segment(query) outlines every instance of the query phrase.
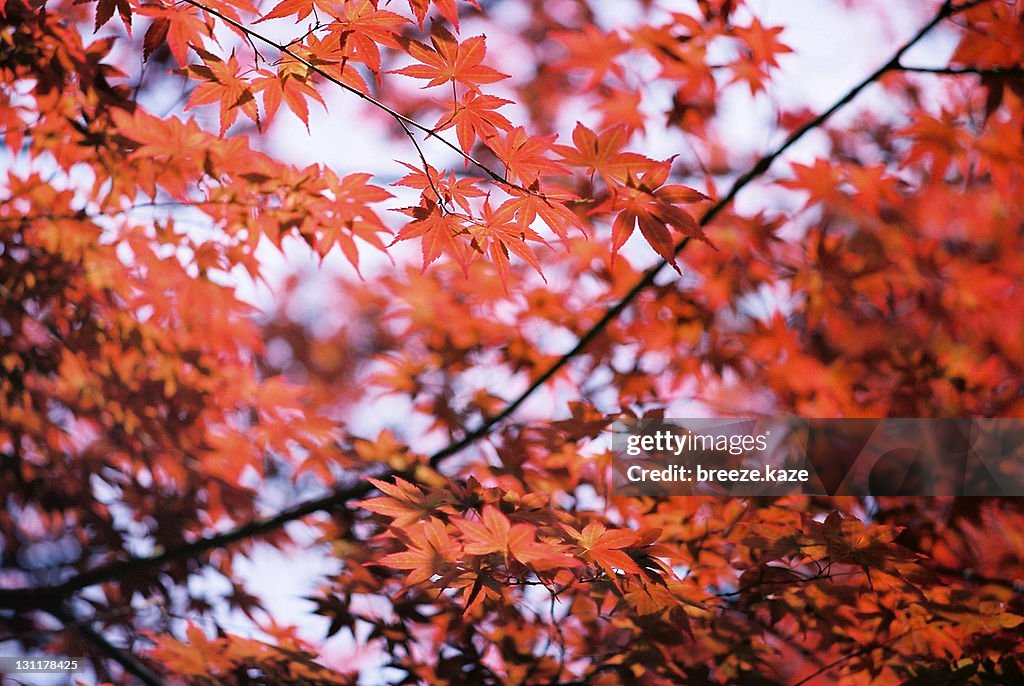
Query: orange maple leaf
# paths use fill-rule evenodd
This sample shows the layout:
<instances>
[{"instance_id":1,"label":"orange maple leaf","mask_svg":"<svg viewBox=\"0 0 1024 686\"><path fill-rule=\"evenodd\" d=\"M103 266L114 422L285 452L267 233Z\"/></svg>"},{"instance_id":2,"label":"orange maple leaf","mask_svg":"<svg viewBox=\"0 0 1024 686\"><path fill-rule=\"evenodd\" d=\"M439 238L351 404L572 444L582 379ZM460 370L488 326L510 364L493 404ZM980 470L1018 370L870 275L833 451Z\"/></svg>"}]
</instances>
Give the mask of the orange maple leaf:
<instances>
[{"instance_id":1,"label":"orange maple leaf","mask_svg":"<svg viewBox=\"0 0 1024 686\"><path fill-rule=\"evenodd\" d=\"M675 242L668 227L673 227L686 236L701 240L713 246L698 222L690 213L678 206L682 203L694 203L708 198L703 193L683 185L663 185L670 173L670 162L652 163L643 174L636 177L630 174L623 185L614 186L612 196L593 211L620 211L612 226L612 249L614 255L632 234L638 223L644 237L657 253L678 272L679 268L675 260Z\"/></svg>"},{"instance_id":2,"label":"orange maple leaf","mask_svg":"<svg viewBox=\"0 0 1024 686\"><path fill-rule=\"evenodd\" d=\"M582 558L597 565L611 578L616 578L615 568L632 573L640 574L641 570L623 549L627 548L637 543L638 539L636 533L630 530L619 529L609 530L602 523L592 522L580 532L568 526L564 527L580 548Z\"/></svg>"},{"instance_id":3,"label":"orange maple leaf","mask_svg":"<svg viewBox=\"0 0 1024 686\"><path fill-rule=\"evenodd\" d=\"M461 101L448 103L449 111L440 117L435 126L435 131L442 131L454 126L461 149L469 154L477 138L484 139L497 134L499 128L506 131L512 129L512 124L506 117L495 110L513 101L489 95L482 95L472 89L463 94Z\"/></svg>"},{"instance_id":4,"label":"orange maple leaf","mask_svg":"<svg viewBox=\"0 0 1024 686\"><path fill-rule=\"evenodd\" d=\"M389 72L428 80L426 87L438 86L450 82L456 82L478 92L480 84L493 83L510 77L482 63L486 53L485 37L482 35L469 38L460 43L452 34L439 23L434 23L431 32L432 48L418 41L407 41L406 51L420 63Z\"/></svg>"},{"instance_id":5,"label":"orange maple leaf","mask_svg":"<svg viewBox=\"0 0 1024 686\"><path fill-rule=\"evenodd\" d=\"M540 570L576 566L578 561L564 553L564 546L557 543L542 543L537 541L537 527L523 523L512 524L507 517L498 508L488 505L483 508L481 521L461 520L455 523L465 536L463 551L471 555L501 554L507 562L511 558Z\"/></svg>"},{"instance_id":6,"label":"orange maple leaf","mask_svg":"<svg viewBox=\"0 0 1024 686\"><path fill-rule=\"evenodd\" d=\"M357 505L373 512L392 518L391 526L399 529L407 527L423 519L429 518L431 512L445 500L441 494L425 495L418 487L396 476L395 483L391 484L372 478L366 479L386 496L360 501Z\"/></svg>"},{"instance_id":7,"label":"orange maple leaf","mask_svg":"<svg viewBox=\"0 0 1024 686\"><path fill-rule=\"evenodd\" d=\"M628 128L621 125L614 126L598 134L581 123L577 123L572 135L574 146L558 145L553 147L569 165L584 168L587 174L599 174L607 185L611 185L616 182L625 182L629 176L650 168L652 160L637 153L622 151L630 136Z\"/></svg>"},{"instance_id":8,"label":"orange maple leaf","mask_svg":"<svg viewBox=\"0 0 1024 686\"><path fill-rule=\"evenodd\" d=\"M511 549L520 547L525 541L534 539L535 529L525 524L512 525L506 516L495 507L488 505L483 508L481 522L466 520L457 522L458 527L466 537L468 543L463 547L466 553L474 555L483 555L498 553L508 556Z\"/></svg>"},{"instance_id":9,"label":"orange maple leaf","mask_svg":"<svg viewBox=\"0 0 1024 686\"><path fill-rule=\"evenodd\" d=\"M400 210L413 217L413 221L405 225L397 234L391 244L417 237L423 238L421 242L424 269L444 253L453 258L467 274L472 255L467 242L463 237L467 232L463 216L449 212L444 212L434 201L427 201L426 205Z\"/></svg>"},{"instance_id":10,"label":"orange maple leaf","mask_svg":"<svg viewBox=\"0 0 1024 686\"><path fill-rule=\"evenodd\" d=\"M458 558L461 553L461 549L457 542L449 535L444 524L436 518L432 518L411 529L407 529L409 542L406 550L386 555L381 558L380 564L393 569L410 570L405 583L410 586L425 581L445 570L450 563Z\"/></svg>"},{"instance_id":11,"label":"orange maple leaf","mask_svg":"<svg viewBox=\"0 0 1024 686\"><path fill-rule=\"evenodd\" d=\"M203 60L204 65L190 65L186 70L189 75L201 82L191 94L186 109L201 105L218 103L220 107L220 134L223 135L236 119L239 109L255 122L260 124L259 113L250 83L239 76L240 66L233 53L227 63L211 53L193 46Z\"/></svg>"}]
</instances>

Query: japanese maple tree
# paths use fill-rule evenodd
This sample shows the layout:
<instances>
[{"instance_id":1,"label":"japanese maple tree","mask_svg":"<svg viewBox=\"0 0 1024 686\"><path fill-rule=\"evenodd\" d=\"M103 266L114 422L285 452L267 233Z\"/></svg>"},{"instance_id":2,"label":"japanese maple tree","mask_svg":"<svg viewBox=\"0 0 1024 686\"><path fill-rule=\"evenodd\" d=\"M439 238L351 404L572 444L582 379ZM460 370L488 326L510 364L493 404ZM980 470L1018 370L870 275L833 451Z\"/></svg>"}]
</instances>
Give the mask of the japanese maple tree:
<instances>
[{"instance_id":1,"label":"japanese maple tree","mask_svg":"<svg viewBox=\"0 0 1024 686\"><path fill-rule=\"evenodd\" d=\"M743 0L327 0L0 0L0 655L86 656L81 683L208 684L897 684L1024 683L1024 507L1012 499L882 497L623 497L611 489L607 427L619 417L671 416L687 409L723 416L882 417L1022 417L1024 403L1024 18L1018 1L835 3L830 16L869 14L882 28L898 7L905 24L886 51L859 56L867 71L833 102L820 107L779 95L791 47L786 29ZM313 587L287 587L290 614L252 587L266 552L322 571ZM375 140L372 157L355 151L361 138Z\"/></svg>"}]
</instances>

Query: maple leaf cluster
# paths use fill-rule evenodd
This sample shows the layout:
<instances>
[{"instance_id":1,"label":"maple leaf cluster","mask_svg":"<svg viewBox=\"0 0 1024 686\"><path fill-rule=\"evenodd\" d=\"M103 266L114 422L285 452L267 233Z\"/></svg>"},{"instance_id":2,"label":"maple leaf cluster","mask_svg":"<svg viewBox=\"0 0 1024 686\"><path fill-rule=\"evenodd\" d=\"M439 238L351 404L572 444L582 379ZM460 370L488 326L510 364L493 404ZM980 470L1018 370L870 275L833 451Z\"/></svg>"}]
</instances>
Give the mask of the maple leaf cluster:
<instances>
[{"instance_id":1,"label":"maple leaf cluster","mask_svg":"<svg viewBox=\"0 0 1024 686\"><path fill-rule=\"evenodd\" d=\"M1023 683L1024 508L1013 499L876 497L666 498L617 496L607 432L616 419L656 419L691 410L725 416L890 417L1020 417L1024 411L1024 232L1024 20L1015 2L914 3L919 32L862 60L865 78L820 111L779 96L781 75L800 55L787 30L741 0L699 0L694 3L552 1L202 0L0 0L0 653L88 656L80 684L483 684L550 685ZM288 607L260 591L263 554L316 573L312 588L273 578ZM384 131L372 172L334 142ZM954 49L938 67L912 62L912 47L939 33ZM731 129L745 109L772 115L756 148ZM886 3L836 3L831 13L890 12Z\"/></svg>"}]
</instances>

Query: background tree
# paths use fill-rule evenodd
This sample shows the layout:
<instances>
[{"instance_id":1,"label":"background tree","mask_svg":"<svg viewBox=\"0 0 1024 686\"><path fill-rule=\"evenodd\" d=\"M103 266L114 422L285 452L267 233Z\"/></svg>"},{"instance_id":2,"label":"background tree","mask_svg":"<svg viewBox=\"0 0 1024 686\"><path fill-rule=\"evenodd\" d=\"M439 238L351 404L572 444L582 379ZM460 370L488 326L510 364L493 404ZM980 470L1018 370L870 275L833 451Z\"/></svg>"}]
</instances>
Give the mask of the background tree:
<instances>
[{"instance_id":1,"label":"background tree","mask_svg":"<svg viewBox=\"0 0 1024 686\"><path fill-rule=\"evenodd\" d=\"M96 681L156 684L426 683L431 684L1018 683L1022 676L1020 632L1024 515L1014 500L951 498L622 498L609 493L609 453L600 439L611 419L698 407L727 416L961 417L1022 415L1024 54L1018 2L909 3L918 25L843 97L819 112L779 103L766 123L786 36L742 1L655 2L290 0L257 8L245 0L50 2L7 0L0 13L0 114L6 171L0 208L0 632L1 651L91 656ZM331 568L297 606L329 627L319 643L266 609L239 569L265 547ZM318 141L346 128L388 127L393 175L287 162L273 136L291 115ZM354 268L338 277L272 277L305 255ZM773 143L751 151L729 127L744 106ZM954 46L944 65L918 66L907 52L936 35ZM255 308L241 296L274 284L273 307ZM792 162L784 155L807 138L817 151ZM310 117L322 105L333 113L325 126Z\"/></svg>"}]
</instances>

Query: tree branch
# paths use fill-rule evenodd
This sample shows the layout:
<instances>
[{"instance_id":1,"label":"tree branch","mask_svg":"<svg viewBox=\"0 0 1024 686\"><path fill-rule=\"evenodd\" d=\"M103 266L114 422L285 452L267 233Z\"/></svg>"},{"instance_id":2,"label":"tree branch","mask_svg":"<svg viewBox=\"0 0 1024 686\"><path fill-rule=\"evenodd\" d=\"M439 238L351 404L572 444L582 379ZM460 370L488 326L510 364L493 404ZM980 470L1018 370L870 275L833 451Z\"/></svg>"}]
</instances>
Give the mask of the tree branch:
<instances>
[{"instance_id":1,"label":"tree branch","mask_svg":"<svg viewBox=\"0 0 1024 686\"><path fill-rule=\"evenodd\" d=\"M129 651L116 646L109 641L86 620L77 618L67 607L62 605L50 610L52 614L64 624L66 628L73 630L90 643L101 653L118 663L126 672L132 674L148 686L164 686L164 680L145 663Z\"/></svg>"},{"instance_id":2,"label":"tree branch","mask_svg":"<svg viewBox=\"0 0 1024 686\"><path fill-rule=\"evenodd\" d=\"M881 649L898 640L910 634L910 629L899 634L892 636L884 641L872 643L839 658L823 666L794 684L793 686L802 686L842 664L857 657L867 654L875 650Z\"/></svg>"},{"instance_id":3,"label":"tree branch","mask_svg":"<svg viewBox=\"0 0 1024 686\"><path fill-rule=\"evenodd\" d=\"M927 566L928 570L943 576L952 577L963 583L983 586L988 585L1001 587L1019 594L1024 593L1024 579L1014 579L1003 577L995 577L978 573L969 569L959 569L942 566Z\"/></svg>"},{"instance_id":4,"label":"tree branch","mask_svg":"<svg viewBox=\"0 0 1024 686\"><path fill-rule=\"evenodd\" d=\"M300 503L269 517L257 520L222 533L209 536L153 556L132 558L103 565L77 575L53 588L10 591L11 595L26 592L68 595L84 588L162 566L169 562L198 557L209 551L275 531L290 523L317 512L327 511L367 495L373 489L367 482L344 485L321 497ZM735 181L726 194L705 211L699 221L703 227L722 212L743 189L766 172L775 161L807 133L818 128L865 89L886 73L900 68L899 62L903 55L943 19L989 0L974 0L962 5L944 4L938 13L906 42L881 66L853 87L826 110L794 131L775 149L761 158L744 174ZM446 458L454 455L491 433L495 426L512 415L522 404L602 333L655 279L668 263L662 260L643 275L620 300L610 307L600 319L578 339L577 343L542 373L500 412L484 420L479 427L431 455L428 462L435 468ZM325 73L329 80L375 104L407 124L422 131L431 131ZM241 30L287 53L320 73L317 69L278 44L226 19ZM674 247L676 255L688 246L691 239L685 238ZM207 9L193 0L184 0L198 8ZM394 472L379 475L383 478L394 476ZM0 607L5 595L0 592Z\"/></svg>"},{"instance_id":5,"label":"tree branch","mask_svg":"<svg viewBox=\"0 0 1024 686\"><path fill-rule=\"evenodd\" d=\"M703 228L726 208L745 187L765 173L778 158L810 131L817 129L865 89L886 73L899 67L899 63L904 54L946 17L987 0L977 0L966 5L955 6L946 2L932 19L921 28L891 56L889 60L849 90L826 110L794 131L775 149L762 157L745 173L734 181L728 192L706 210L698 222ZM494 426L510 416L536 391L544 385L603 332L635 299L638 295L653 284L657 276L669 263L662 259L658 264L648 269L620 300L610 307L598 321L577 340L576 344L551 365L499 413L487 419L475 430L431 456L430 464L435 467L444 459L457 453L490 433ZM678 255L690 244L692 238L686 237L675 246L673 254Z\"/></svg>"},{"instance_id":6,"label":"tree branch","mask_svg":"<svg viewBox=\"0 0 1024 686\"><path fill-rule=\"evenodd\" d=\"M897 70L904 72L943 75L969 75L990 76L1024 76L1024 67L931 67L898 65Z\"/></svg>"},{"instance_id":7,"label":"tree branch","mask_svg":"<svg viewBox=\"0 0 1024 686\"><path fill-rule=\"evenodd\" d=\"M272 516L254 521L219 534L214 534L151 556L131 558L102 565L77 575L53 588L51 592L66 596L89 586L125 578L141 572L160 567L167 563L196 557L213 550L223 548L232 544L279 530L289 523L318 512L328 511L369 494L373 489L367 481L361 481L355 484L338 488L319 498L302 502L292 507L284 509Z\"/></svg>"}]
</instances>

